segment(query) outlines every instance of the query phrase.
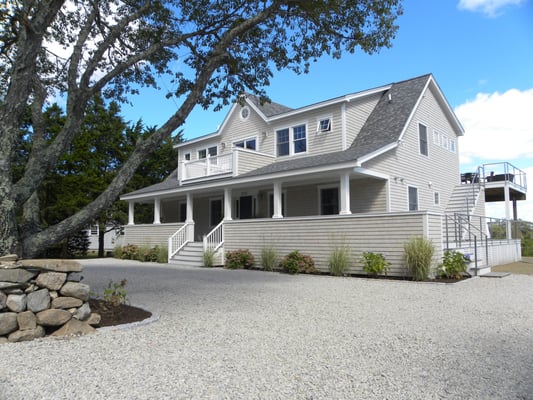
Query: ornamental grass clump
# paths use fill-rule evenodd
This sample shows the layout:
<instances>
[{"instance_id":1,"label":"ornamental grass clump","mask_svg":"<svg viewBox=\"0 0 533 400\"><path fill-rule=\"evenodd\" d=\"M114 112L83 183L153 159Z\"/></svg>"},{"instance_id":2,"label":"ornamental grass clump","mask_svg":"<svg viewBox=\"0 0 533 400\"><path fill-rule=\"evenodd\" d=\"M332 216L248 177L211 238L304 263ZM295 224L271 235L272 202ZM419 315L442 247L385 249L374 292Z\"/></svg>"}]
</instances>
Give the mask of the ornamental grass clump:
<instances>
[{"instance_id":1,"label":"ornamental grass clump","mask_svg":"<svg viewBox=\"0 0 533 400\"><path fill-rule=\"evenodd\" d=\"M209 268L213 267L214 263L214 257L215 251L214 253L213 249L206 249L203 253L203 266Z\"/></svg>"},{"instance_id":2,"label":"ornamental grass clump","mask_svg":"<svg viewBox=\"0 0 533 400\"><path fill-rule=\"evenodd\" d=\"M460 252L456 251L445 251L443 261L439 266L438 272L438 276L442 278L455 279L461 279L463 275L466 271L469 264L471 260L468 256Z\"/></svg>"},{"instance_id":3,"label":"ornamental grass clump","mask_svg":"<svg viewBox=\"0 0 533 400\"><path fill-rule=\"evenodd\" d=\"M242 269L242 268L246 269L251 267L254 265L255 261L254 257L250 251L246 249L247 250L238 249L240 250L231 251L227 252L225 258L225 268L230 269Z\"/></svg>"},{"instance_id":4,"label":"ornamental grass clump","mask_svg":"<svg viewBox=\"0 0 533 400\"><path fill-rule=\"evenodd\" d=\"M261 262L265 271L273 271L278 266L279 258L278 253L274 246L270 245L267 245L261 249Z\"/></svg>"},{"instance_id":5,"label":"ornamental grass clump","mask_svg":"<svg viewBox=\"0 0 533 400\"><path fill-rule=\"evenodd\" d=\"M350 255L350 250L347 244L343 243L335 244L331 253L328 259L328 264L331 275L338 276L344 275L346 270L349 268L351 256Z\"/></svg>"},{"instance_id":6,"label":"ornamental grass clump","mask_svg":"<svg viewBox=\"0 0 533 400\"><path fill-rule=\"evenodd\" d=\"M413 237L409 242L404 243L404 259L407 267L414 281L420 281L428 279L431 268L432 259L434 254L435 248L431 241L423 237Z\"/></svg>"},{"instance_id":7,"label":"ornamental grass clump","mask_svg":"<svg viewBox=\"0 0 533 400\"><path fill-rule=\"evenodd\" d=\"M363 265L363 270L370 275L375 275L373 276L382 275L387 275L389 267L391 263L385 259L382 253L364 252L362 256L361 262Z\"/></svg>"},{"instance_id":8,"label":"ornamental grass clump","mask_svg":"<svg viewBox=\"0 0 533 400\"><path fill-rule=\"evenodd\" d=\"M316 270L314 261L311 256L301 254L297 249L287 255L281 260L280 265L281 270L290 274L305 273L314 273L318 270Z\"/></svg>"}]
</instances>

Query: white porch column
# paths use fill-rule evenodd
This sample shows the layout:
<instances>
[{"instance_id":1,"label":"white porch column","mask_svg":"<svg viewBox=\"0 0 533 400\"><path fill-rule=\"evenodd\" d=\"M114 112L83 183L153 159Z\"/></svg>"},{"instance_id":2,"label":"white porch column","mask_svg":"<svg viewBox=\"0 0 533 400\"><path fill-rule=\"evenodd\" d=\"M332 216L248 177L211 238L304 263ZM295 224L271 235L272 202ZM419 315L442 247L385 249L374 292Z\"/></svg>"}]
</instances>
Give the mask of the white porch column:
<instances>
[{"instance_id":1,"label":"white porch column","mask_svg":"<svg viewBox=\"0 0 533 400\"><path fill-rule=\"evenodd\" d=\"M134 204L136 204L132 201L129 201L128 204L128 225L134 225Z\"/></svg>"},{"instance_id":2,"label":"white porch column","mask_svg":"<svg viewBox=\"0 0 533 400\"><path fill-rule=\"evenodd\" d=\"M232 220L232 192L230 188L225 188L224 191L224 220Z\"/></svg>"},{"instance_id":3,"label":"white porch column","mask_svg":"<svg viewBox=\"0 0 533 400\"><path fill-rule=\"evenodd\" d=\"M160 224L161 222L160 218L161 212L161 207L160 200L161 199L157 198L154 201L154 219L153 224Z\"/></svg>"},{"instance_id":4,"label":"white porch column","mask_svg":"<svg viewBox=\"0 0 533 400\"><path fill-rule=\"evenodd\" d=\"M341 175L340 180L340 210L339 215L348 215L352 214L350 207L350 176L349 172L346 172Z\"/></svg>"},{"instance_id":5,"label":"white porch column","mask_svg":"<svg viewBox=\"0 0 533 400\"><path fill-rule=\"evenodd\" d=\"M192 195L191 193L187 193L186 198L186 222L188 223L192 223L194 222L193 215L193 200Z\"/></svg>"},{"instance_id":6,"label":"white porch column","mask_svg":"<svg viewBox=\"0 0 533 400\"><path fill-rule=\"evenodd\" d=\"M504 188L505 210L506 226L506 237L508 240L512 239L511 218L511 206L509 188L508 182L506 180Z\"/></svg>"},{"instance_id":7,"label":"white porch column","mask_svg":"<svg viewBox=\"0 0 533 400\"><path fill-rule=\"evenodd\" d=\"M272 218L283 218L282 209L282 197L281 182L279 181L275 181L273 187L273 213Z\"/></svg>"}]
</instances>

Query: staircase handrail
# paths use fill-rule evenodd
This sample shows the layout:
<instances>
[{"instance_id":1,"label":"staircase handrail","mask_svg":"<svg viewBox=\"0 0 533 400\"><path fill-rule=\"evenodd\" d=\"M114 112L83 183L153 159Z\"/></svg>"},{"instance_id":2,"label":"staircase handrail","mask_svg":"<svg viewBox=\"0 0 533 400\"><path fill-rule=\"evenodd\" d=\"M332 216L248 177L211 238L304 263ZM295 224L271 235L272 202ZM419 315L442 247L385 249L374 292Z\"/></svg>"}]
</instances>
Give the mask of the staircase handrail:
<instances>
[{"instance_id":1,"label":"staircase handrail","mask_svg":"<svg viewBox=\"0 0 533 400\"><path fill-rule=\"evenodd\" d=\"M224 221L222 221L206 235L203 238L203 247L204 251L210 250L216 252L224 243L224 231L223 229Z\"/></svg>"},{"instance_id":2,"label":"staircase handrail","mask_svg":"<svg viewBox=\"0 0 533 400\"><path fill-rule=\"evenodd\" d=\"M190 241L191 241L189 233L190 233L190 229L193 225L192 223L186 222L181 228L168 238L168 261L176 254Z\"/></svg>"}]
</instances>

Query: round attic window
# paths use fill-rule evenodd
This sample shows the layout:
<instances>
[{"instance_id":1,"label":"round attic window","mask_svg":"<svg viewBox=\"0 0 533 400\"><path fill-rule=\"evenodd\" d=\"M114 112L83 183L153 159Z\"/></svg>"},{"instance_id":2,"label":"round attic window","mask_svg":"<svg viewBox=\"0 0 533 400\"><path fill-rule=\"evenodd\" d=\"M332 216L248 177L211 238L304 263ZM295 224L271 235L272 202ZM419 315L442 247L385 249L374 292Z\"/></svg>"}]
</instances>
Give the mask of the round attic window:
<instances>
[{"instance_id":1,"label":"round attic window","mask_svg":"<svg viewBox=\"0 0 533 400\"><path fill-rule=\"evenodd\" d=\"M243 107L241 110L241 118L244 120L248 118L250 113L250 111L248 107Z\"/></svg>"}]
</instances>

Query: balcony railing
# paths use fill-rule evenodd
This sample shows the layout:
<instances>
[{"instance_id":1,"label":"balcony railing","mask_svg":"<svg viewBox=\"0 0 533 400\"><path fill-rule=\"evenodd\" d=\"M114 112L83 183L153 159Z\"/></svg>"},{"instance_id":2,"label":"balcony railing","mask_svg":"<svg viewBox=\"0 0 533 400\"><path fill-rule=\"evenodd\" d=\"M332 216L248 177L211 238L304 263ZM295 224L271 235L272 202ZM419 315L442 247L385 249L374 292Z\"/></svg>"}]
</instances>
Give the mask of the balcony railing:
<instances>
[{"instance_id":1,"label":"balcony railing","mask_svg":"<svg viewBox=\"0 0 533 400\"><path fill-rule=\"evenodd\" d=\"M212 156L199 160L182 162L181 167L180 180L183 181L193 179L201 178L230 173L233 171L233 153L229 153L224 155Z\"/></svg>"}]
</instances>

